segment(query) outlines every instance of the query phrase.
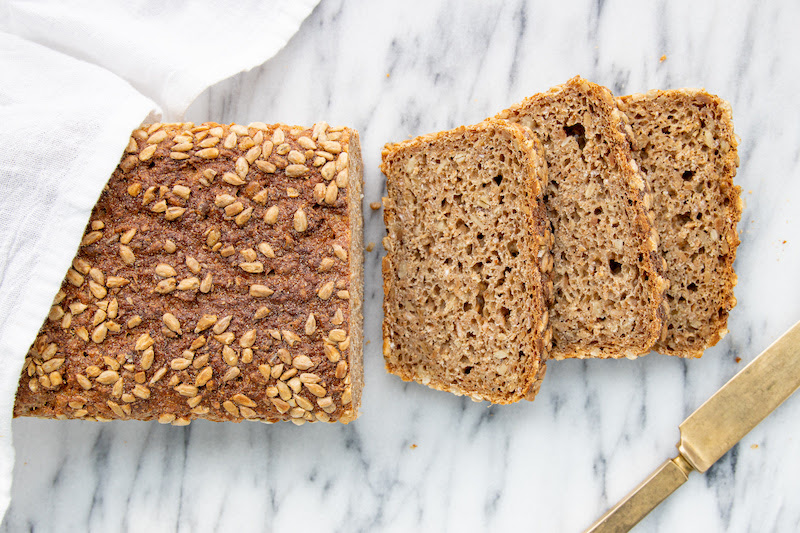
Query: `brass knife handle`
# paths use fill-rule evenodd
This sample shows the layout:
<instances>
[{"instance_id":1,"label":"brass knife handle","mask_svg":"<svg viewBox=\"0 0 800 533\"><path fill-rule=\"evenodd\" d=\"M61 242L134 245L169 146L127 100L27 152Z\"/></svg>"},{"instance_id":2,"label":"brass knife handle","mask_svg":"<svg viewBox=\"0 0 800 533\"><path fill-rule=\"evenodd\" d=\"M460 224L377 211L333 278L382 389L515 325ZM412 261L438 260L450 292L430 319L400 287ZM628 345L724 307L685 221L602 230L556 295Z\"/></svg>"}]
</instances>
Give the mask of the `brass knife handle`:
<instances>
[{"instance_id":1,"label":"brass knife handle","mask_svg":"<svg viewBox=\"0 0 800 533\"><path fill-rule=\"evenodd\" d=\"M586 533L612 533L627 532L688 479L688 474L694 469L680 454L678 456L665 462L644 481L605 514L586 531Z\"/></svg>"}]
</instances>

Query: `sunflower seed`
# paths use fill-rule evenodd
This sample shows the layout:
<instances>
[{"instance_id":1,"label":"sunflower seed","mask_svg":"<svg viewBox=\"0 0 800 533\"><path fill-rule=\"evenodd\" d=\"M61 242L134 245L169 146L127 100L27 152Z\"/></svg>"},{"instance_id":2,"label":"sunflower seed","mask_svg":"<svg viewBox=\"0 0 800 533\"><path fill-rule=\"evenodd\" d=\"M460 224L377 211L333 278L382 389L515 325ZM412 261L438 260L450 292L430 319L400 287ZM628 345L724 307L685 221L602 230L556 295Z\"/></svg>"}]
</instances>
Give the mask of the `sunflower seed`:
<instances>
[{"instance_id":1,"label":"sunflower seed","mask_svg":"<svg viewBox=\"0 0 800 533\"><path fill-rule=\"evenodd\" d=\"M137 351L143 351L150 347L154 345L154 340L149 333L144 333L138 338L135 344L134 349Z\"/></svg>"},{"instance_id":2,"label":"sunflower seed","mask_svg":"<svg viewBox=\"0 0 800 533\"><path fill-rule=\"evenodd\" d=\"M259 251L268 258L274 258L276 257L275 253L273 249L269 244L265 242L261 242L258 246Z\"/></svg>"},{"instance_id":3,"label":"sunflower seed","mask_svg":"<svg viewBox=\"0 0 800 533\"><path fill-rule=\"evenodd\" d=\"M289 380L299 373L297 368L290 368L285 372L280 375L280 379L281 381L285 381Z\"/></svg>"},{"instance_id":4,"label":"sunflower seed","mask_svg":"<svg viewBox=\"0 0 800 533\"><path fill-rule=\"evenodd\" d=\"M185 213L186 209L182 207L173 207L166 208L165 217L166 221L172 221L177 219L181 217Z\"/></svg>"},{"instance_id":5,"label":"sunflower seed","mask_svg":"<svg viewBox=\"0 0 800 533\"><path fill-rule=\"evenodd\" d=\"M309 336L313 334L316 330L316 319L313 313L310 313L306 321L304 331L305 329L305 334Z\"/></svg>"},{"instance_id":6,"label":"sunflower seed","mask_svg":"<svg viewBox=\"0 0 800 533\"><path fill-rule=\"evenodd\" d=\"M196 277L192 277L179 281L181 282L177 285L177 289L182 291L191 290L197 290L200 286L200 280Z\"/></svg>"},{"instance_id":7,"label":"sunflower seed","mask_svg":"<svg viewBox=\"0 0 800 533\"><path fill-rule=\"evenodd\" d=\"M266 212L264 218L265 223L272 225L276 223L278 219L279 213L279 209L277 205L272 205Z\"/></svg>"},{"instance_id":8,"label":"sunflower seed","mask_svg":"<svg viewBox=\"0 0 800 533\"><path fill-rule=\"evenodd\" d=\"M115 383L119 378L119 374L115 371L111 370L107 370L102 372L96 377L96 381L104 385L111 385Z\"/></svg>"},{"instance_id":9,"label":"sunflower seed","mask_svg":"<svg viewBox=\"0 0 800 533\"><path fill-rule=\"evenodd\" d=\"M159 282L154 290L159 294L168 294L174 291L176 287L177 283L174 278L169 278Z\"/></svg>"},{"instance_id":10,"label":"sunflower seed","mask_svg":"<svg viewBox=\"0 0 800 533\"><path fill-rule=\"evenodd\" d=\"M165 313L162 317L164 324L172 331L178 334L178 335L182 335L182 333L179 320L173 314L169 313Z\"/></svg>"},{"instance_id":11,"label":"sunflower seed","mask_svg":"<svg viewBox=\"0 0 800 533\"><path fill-rule=\"evenodd\" d=\"M204 386L213 378L213 369L209 366L205 366L197 375L195 381L195 386L200 387Z\"/></svg>"},{"instance_id":12,"label":"sunflower seed","mask_svg":"<svg viewBox=\"0 0 800 533\"><path fill-rule=\"evenodd\" d=\"M125 245L120 245L119 250L119 254L124 263L130 266L135 263L135 256L131 248Z\"/></svg>"},{"instance_id":13,"label":"sunflower seed","mask_svg":"<svg viewBox=\"0 0 800 533\"><path fill-rule=\"evenodd\" d=\"M204 314L200 319L197 324L194 330L195 333L199 333L207 329L213 325L217 322L217 315Z\"/></svg>"},{"instance_id":14,"label":"sunflower seed","mask_svg":"<svg viewBox=\"0 0 800 533\"><path fill-rule=\"evenodd\" d=\"M213 329L213 332L218 335L224 333L227 329L231 323L233 316L229 315L217 321Z\"/></svg>"},{"instance_id":15,"label":"sunflower seed","mask_svg":"<svg viewBox=\"0 0 800 533\"><path fill-rule=\"evenodd\" d=\"M146 147L141 150L139 154L139 160L144 161L150 160L154 154L158 146L154 144Z\"/></svg>"},{"instance_id":16,"label":"sunflower seed","mask_svg":"<svg viewBox=\"0 0 800 533\"><path fill-rule=\"evenodd\" d=\"M299 370L306 370L310 369L313 365L312 360L308 356L304 355L299 355L294 357L292 361L292 365Z\"/></svg>"},{"instance_id":17,"label":"sunflower seed","mask_svg":"<svg viewBox=\"0 0 800 533\"><path fill-rule=\"evenodd\" d=\"M275 293L274 291L268 287L264 285L255 284L250 286L249 293L251 297L258 297L256 298L264 297L268 297Z\"/></svg>"},{"instance_id":18,"label":"sunflower seed","mask_svg":"<svg viewBox=\"0 0 800 533\"><path fill-rule=\"evenodd\" d=\"M349 178L349 173L346 168L338 173L335 180L337 187L341 188L345 188L347 186Z\"/></svg>"},{"instance_id":19,"label":"sunflower seed","mask_svg":"<svg viewBox=\"0 0 800 533\"><path fill-rule=\"evenodd\" d=\"M322 166L320 170L321 176L327 181L332 181L336 174L336 166L335 162L331 161Z\"/></svg>"},{"instance_id":20,"label":"sunflower seed","mask_svg":"<svg viewBox=\"0 0 800 533\"><path fill-rule=\"evenodd\" d=\"M184 397L194 397L199 393L198 388L193 385L186 384L182 384L175 387L174 390Z\"/></svg>"},{"instance_id":21,"label":"sunflower seed","mask_svg":"<svg viewBox=\"0 0 800 533\"><path fill-rule=\"evenodd\" d=\"M245 225L250 219L252 215L253 211L253 207L249 207L243 211L238 215L236 216L234 220L237 225L241 227Z\"/></svg>"},{"instance_id":22,"label":"sunflower seed","mask_svg":"<svg viewBox=\"0 0 800 533\"><path fill-rule=\"evenodd\" d=\"M138 196L141 191L142 193L142 184L137 181L136 183L131 183L133 184L128 185L128 195L133 196Z\"/></svg>"},{"instance_id":23,"label":"sunflower seed","mask_svg":"<svg viewBox=\"0 0 800 533\"><path fill-rule=\"evenodd\" d=\"M216 159L219 155L219 150L216 148L205 148L196 152L195 155L203 159Z\"/></svg>"},{"instance_id":24,"label":"sunflower seed","mask_svg":"<svg viewBox=\"0 0 800 533\"><path fill-rule=\"evenodd\" d=\"M325 203L329 205L333 205L337 200L338 192L337 184L334 182L332 182L327 186L324 198Z\"/></svg>"},{"instance_id":25,"label":"sunflower seed","mask_svg":"<svg viewBox=\"0 0 800 533\"><path fill-rule=\"evenodd\" d=\"M84 282L85 278L74 269L69 269L66 276L67 281L71 284L76 287L80 287Z\"/></svg>"},{"instance_id":26,"label":"sunflower seed","mask_svg":"<svg viewBox=\"0 0 800 533\"><path fill-rule=\"evenodd\" d=\"M341 329L334 329L330 331L329 336L330 339L335 342L339 342L344 341L347 335L345 331Z\"/></svg>"},{"instance_id":27,"label":"sunflower seed","mask_svg":"<svg viewBox=\"0 0 800 533\"><path fill-rule=\"evenodd\" d=\"M232 366L236 366L238 362L238 354L229 346L224 346L222 352L222 356L223 360L227 365Z\"/></svg>"},{"instance_id":28,"label":"sunflower seed","mask_svg":"<svg viewBox=\"0 0 800 533\"><path fill-rule=\"evenodd\" d=\"M137 229L136 231L135 227L124 232L120 237L120 243L123 244L129 244L134 236L135 236Z\"/></svg>"},{"instance_id":29,"label":"sunflower seed","mask_svg":"<svg viewBox=\"0 0 800 533\"><path fill-rule=\"evenodd\" d=\"M323 346L326 357L332 362L338 362L340 359L340 354L338 350L334 347L330 345L326 344Z\"/></svg>"},{"instance_id":30,"label":"sunflower seed","mask_svg":"<svg viewBox=\"0 0 800 533\"><path fill-rule=\"evenodd\" d=\"M291 331L287 330L282 330L281 332L285 341L292 347L298 342L300 342L300 337Z\"/></svg>"},{"instance_id":31,"label":"sunflower seed","mask_svg":"<svg viewBox=\"0 0 800 533\"><path fill-rule=\"evenodd\" d=\"M334 253L336 257L343 261L347 261L347 251L341 245L337 244L333 244L332 246Z\"/></svg>"},{"instance_id":32,"label":"sunflower seed","mask_svg":"<svg viewBox=\"0 0 800 533\"><path fill-rule=\"evenodd\" d=\"M234 169L237 176L243 180L244 180L249 170L249 164L247 160L243 157L239 157L234 165Z\"/></svg>"},{"instance_id":33,"label":"sunflower seed","mask_svg":"<svg viewBox=\"0 0 800 533\"><path fill-rule=\"evenodd\" d=\"M175 422L176 417L174 414L170 413L162 413L158 418L158 422L162 424L171 424L174 420Z\"/></svg>"},{"instance_id":34,"label":"sunflower seed","mask_svg":"<svg viewBox=\"0 0 800 533\"><path fill-rule=\"evenodd\" d=\"M243 348L249 348L253 346L255 342L256 336L256 330L252 329L245 332L242 336L239 341L239 345Z\"/></svg>"},{"instance_id":35,"label":"sunflower seed","mask_svg":"<svg viewBox=\"0 0 800 533\"><path fill-rule=\"evenodd\" d=\"M146 371L150 369L154 361L154 349L151 347L147 347L149 348L144 349L141 357L139 362L142 369Z\"/></svg>"},{"instance_id":36,"label":"sunflower seed","mask_svg":"<svg viewBox=\"0 0 800 533\"><path fill-rule=\"evenodd\" d=\"M223 382L227 382L237 378L240 374L240 369L237 367L231 367L224 375L222 379Z\"/></svg>"},{"instance_id":37,"label":"sunflower seed","mask_svg":"<svg viewBox=\"0 0 800 533\"><path fill-rule=\"evenodd\" d=\"M84 390L88 390L92 388L92 384L90 380L88 378L81 374L77 374L76 373L75 378L78 383Z\"/></svg>"},{"instance_id":38,"label":"sunflower seed","mask_svg":"<svg viewBox=\"0 0 800 533\"><path fill-rule=\"evenodd\" d=\"M304 210L301 208L295 212L293 220L293 226L296 232L305 232L308 228L308 221L307 216Z\"/></svg>"},{"instance_id":39,"label":"sunflower seed","mask_svg":"<svg viewBox=\"0 0 800 533\"><path fill-rule=\"evenodd\" d=\"M195 258L187 256L185 260L186 265L192 273L197 274L200 272L201 268L200 264Z\"/></svg>"},{"instance_id":40,"label":"sunflower seed","mask_svg":"<svg viewBox=\"0 0 800 533\"><path fill-rule=\"evenodd\" d=\"M251 273L260 273L264 272L264 265L260 262L244 262L239 264L239 267L246 272Z\"/></svg>"},{"instance_id":41,"label":"sunflower seed","mask_svg":"<svg viewBox=\"0 0 800 533\"><path fill-rule=\"evenodd\" d=\"M162 200L152 205L150 209L153 212L158 213L162 213L166 212L168 208L166 200Z\"/></svg>"},{"instance_id":42,"label":"sunflower seed","mask_svg":"<svg viewBox=\"0 0 800 533\"><path fill-rule=\"evenodd\" d=\"M164 375L166 373L167 369L166 367L160 367L155 373L150 380L149 383L151 386L158 382Z\"/></svg>"},{"instance_id":43,"label":"sunflower seed","mask_svg":"<svg viewBox=\"0 0 800 533\"><path fill-rule=\"evenodd\" d=\"M246 183L242 178L231 172L227 172L223 174L223 181L229 184L234 186L238 186L242 185Z\"/></svg>"},{"instance_id":44,"label":"sunflower seed","mask_svg":"<svg viewBox=\"0 0 800 533\"><path fill-rule=\"evenodd\" d=\"M305 387L316 397L324 397L327 393L326 389L320 385L313 383L304 383Z\"/></svg>"},{"instance_id":45,"label":"sunflower seed","mask_svg":"<svg viewBox=\"0 0 800 533\"><path fill-rule=\"evenodd\" d=\"M333 292L334 288L334 283L335 282L331 281L324 284L319 290L317 294L320 299L326 300L330 298Z\"/></svg>"}]
</instances>

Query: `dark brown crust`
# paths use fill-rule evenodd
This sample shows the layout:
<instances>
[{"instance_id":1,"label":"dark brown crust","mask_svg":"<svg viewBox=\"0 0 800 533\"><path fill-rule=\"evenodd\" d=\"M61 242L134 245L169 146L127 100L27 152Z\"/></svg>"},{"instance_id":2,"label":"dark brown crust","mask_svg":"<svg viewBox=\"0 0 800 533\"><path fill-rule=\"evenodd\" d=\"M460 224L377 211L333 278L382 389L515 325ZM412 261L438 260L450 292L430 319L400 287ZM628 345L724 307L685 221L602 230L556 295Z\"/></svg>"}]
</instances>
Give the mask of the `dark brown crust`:
<instances>
[{"instance_id":1,"label":"dark brown crust","mask_svg":"<svg viewBox=\"0 0 800 533\"><path fill-rule=\"evenodd\" d=\"M658 236L652 225L652 212L645 181L631 155L629 142L625 134L625 117L618 109L612 95L607 89L576 76L563 85L552 88L548 92L534 95L498 114L496 118L521 123L524 117L531 116L536 106L554 101L569 93L584 95L592 104L595 119L605 123L601 128L602 134L611 147L612 156L620 172L625 191L625 200L629 201L633 210L637 213L633 221L638 247L637 252L643 257L639 269L647 277L646 292L642 299L649 302L649 311L636 319L643 324L641 338L620 340L614 343L584 347L576 343L571 344L555 342L550 356L557 359L571 358L602 357L606 358L631 357L648 353L660 334L665 313L663 299L666 283L663 274L663 264L658 252Z\"/></svg>"},{"instance_id":2,"label":"dark brown crust","mask_svg":"<svg viewBox=\"0 0 800 533\"><path fill-rule=\"evenodd\" d=\"M460 127L453 130L426 135L407 141L388 145L384 148L381 169L387 177L387 188L390 196L384 199L384 220L389 234L384 241L387 253L382 262L384 293L383 350L387 372L395 374L405 381L416 381L432 388L461 395L468 395L475 401L485 400L499 404L508 404L524 399L532 400L538 391L545 372L551 334L547 322L548 297L552 294L552 286L547 275L542 276L542 271L552 267L552 258L548 256L552 236L541 199L546 176L546 168L542 146L527 129L501 121L490 120L477 125ZM530 312L535 326L525 336L525 342L520 347L527 355L528 363L520 386L510 394L494 392L489 385L465 387L455 383L442 381L436 377L426 379L416 373L415 368L392 363L393 338L399 333L395 329L393 304L403 296L397 292L395 285L397 268L395 261L395 247L402 246L396 227L398 223L395 198L396 191L392 184L396 178L386 161L404 152L415 153L440 141L460 138L468 132L482 132L488 129L503 130L521 147L526 155L524 163L527 167L526 174L533 178L524 184L526 197L531 199L530 210L526 212L534 250L540 250L539 258L531 258L530 285L537 288ZM546 262L550 258L550 266L542 268L541 264ZM422 357L432 357L431 353Z\"/></svg>"},{"instance_id":3,"label":"dark brown crust","mask_svg":"<svg viewBox=\"0 0 800 533\"><path fill-rule=\"evenodd\" d=\"M648 106L674 107L685 110L693 110L699 118L702 114L718 128L719 134L714 136L713 143L718 147L727 143L728 151L718 151L718 166L722 170L714 175L719 187L719 197L715 204L722 211L717 218L723 230L722 237L729 251L721 256L722 262L713 281L715 287L711 290L714 294L717 305L711 314L700 321L711 328L710 334L695 344L677 344L673 335L669 333L669 326L674 323L667 315L661 337L653 348L660 353L684 357L700 357L705 349L718 343L727 331L727 317L737 302L733 292L737 279L733 266L739 241L736 228L742 214L741 188L735 185L733 181L738 165L737 140L734 133L731 109L727 102L701 89L678 89L666 91L656 90L647 93L624 96L617 99L620 109L633 117L637 114L642 115L638 120L649 121L657 119L649 111ZM646 143L657 142L653 139L642 139L640 131L630 130L634 158L640 159L640 152ZM671 215L656 211L655 216L660 219ZM667 270L667 276L673 284L676 280L672 274ZM664 153L665 156L674 158L674 154ZM668 289L667 294L672 295L672 290ZM710 219L703 223L712 224ZM681 164L675 161L676 168ZM637 119L629 117L631 122Z\"/></svg>"},{"instance_id":4,"label":"dark brown crust","mask_svg":"<svg viewBox=\"0 0 800 533\"><path fill-rule=\"evenodd\" d=\"M360 156L356 131L319 124L313 129L256 123L248 127L210 123L195 127L191 124L157 124L134 131L126 152L93 210L84 240L50 314L26 358L16 398L14 415L92 420L137 419L184 425L197 417L217 421L349 421L357 417L361 386L361 263ZM328 202L315 196L315 185L332 186ZM196 326L204 315L216 315L216 322L205 330ZM276 222L265 221L265 213L275 205L279 211ZM333 291L325 300L317 292L330 281ZM125 233L135 228L136 234L129 240ZM305 328L312 312L314 327ZM230 324L223 329L223 318L229 316ZM324 258L330 266L319 271Z\"/></svg>"}]
</instances>

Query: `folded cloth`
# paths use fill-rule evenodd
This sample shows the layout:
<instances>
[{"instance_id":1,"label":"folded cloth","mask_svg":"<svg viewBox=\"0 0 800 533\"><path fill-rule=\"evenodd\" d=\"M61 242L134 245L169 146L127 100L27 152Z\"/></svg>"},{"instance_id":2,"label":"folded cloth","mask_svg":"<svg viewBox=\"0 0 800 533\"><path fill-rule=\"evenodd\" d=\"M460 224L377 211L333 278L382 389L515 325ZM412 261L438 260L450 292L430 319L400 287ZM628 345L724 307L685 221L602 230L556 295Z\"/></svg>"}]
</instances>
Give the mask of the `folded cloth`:
<instances>
[{"instance_id":1,"label":"folded cloth","mask_svg":"<svg viewBox=\"0 0 800 533\"><path fill-rule=\"evenodd\" d=\"M93 206L120 157L131 131L147 119L180 120L191 102L209 86L239 72L257 66L279 52L319 0L245 1L202 9L195 3L180 1L161 3L132 0L123 3L90 1L64 3L48 0L32 2L10 0L0 6L0 122L0 288L0 520L8 508L14 459L11 424L16 389L25 355L48 313L54 297L76 251ZM269 117L253 117L262 122Z\"/></svg>"}]
</instances>

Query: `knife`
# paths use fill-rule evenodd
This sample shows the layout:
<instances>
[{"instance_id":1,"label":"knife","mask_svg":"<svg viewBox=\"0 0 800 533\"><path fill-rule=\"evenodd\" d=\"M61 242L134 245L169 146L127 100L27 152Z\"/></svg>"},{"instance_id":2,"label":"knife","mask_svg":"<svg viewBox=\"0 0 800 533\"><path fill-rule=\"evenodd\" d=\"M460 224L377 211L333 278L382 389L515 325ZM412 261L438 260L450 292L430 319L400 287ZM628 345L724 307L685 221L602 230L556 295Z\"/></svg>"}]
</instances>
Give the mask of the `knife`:
<instances>
[{"instance_id":1,"label":"knife","mask_svg":"<svg viewBox=\"0 0 800 533\"><path fill-rule=\"evenodd\" d=\"M677 456L666 461L644 481L589 528L585 533L627 532L688 479L688 475L694 470L703 473L760 422L800 387L800 322L798 322L743 369L684 421L679 425L680 437Z\"/></svg>"}]
</instances>

